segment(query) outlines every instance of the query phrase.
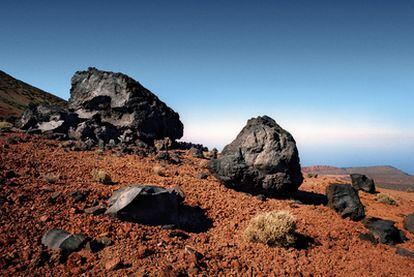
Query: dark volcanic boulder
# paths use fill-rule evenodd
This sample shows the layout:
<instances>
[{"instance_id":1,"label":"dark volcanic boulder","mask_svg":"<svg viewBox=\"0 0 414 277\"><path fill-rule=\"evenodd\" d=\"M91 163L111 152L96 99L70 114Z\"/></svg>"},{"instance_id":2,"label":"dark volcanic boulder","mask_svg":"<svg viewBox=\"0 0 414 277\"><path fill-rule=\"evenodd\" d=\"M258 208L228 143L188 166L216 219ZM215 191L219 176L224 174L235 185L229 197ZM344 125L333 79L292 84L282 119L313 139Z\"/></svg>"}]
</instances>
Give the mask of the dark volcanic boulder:
<instances>
[{"instance_id":1,"label":"dark volcanic boulder","mask_svg":"<svg viewBox=\"0 0 414 277\"><path fill-rule=\"evenodd\" d=\"M58 229L51 229L44 234L41 240L42 244L52 249L59 249L68 254L76 251L80 250L85 242L86 238L83 234L78 234L74 235L64 230Z\"/></svg>"},{"instance_id":2,"label":"dark volcanic boulder","mask_svg":"<svg viewBox=\"0 0 414 277\"><path fill-rule=\"evenodd\" d=\"M178 114L161 101L152 93L135 80L121 73L117 73L102 71L90 67L87 71L78 71L72 78L71 96L69 100L69 107L74 110L81 118L90 119L93 115L99 114L103 122L110 123L122 131L130 129L136 134L137 138L145 140L163 139L167 136L173 140L181 138L183 134L183 125L180 120Z\"/></svg>"},{"instance_id":3,"label":"dark volcanic boulder","mask_svg":"<svg viewBox=\"0 0 414 277\"><path fill-rule=\"evenodd\" d=\"M42 104L37 105L35 104L30 104L23 114L20 120L19 124L20 128L24 130L33 129L39 129L43 133L58 133L67 134L69 128L75 126L79 123L79 119L77 115L68 111L57 106L48 105Z\"/></svg>"},{"instance_id":4,"label":"dark volcanic boulder","mask_svg":"<svg viewBox=\"0 0 414 277\"><path fill-rule=\"evenodd\" d=\"M135 185L122 188L114 192L112 197L109 200L109 207L105 213L124 220L128 220L144 224L153 225L171 224L178 221L179 212L179 208L184 198L182 191L177 188L168 189L166 188L155 186L146 186Z\"/></svg>"},{"instance_id":5,"label":"dark volcanic boulder","mask_svg":"<svg viewBox=\"0 0 414 277\"><path fill-rule=\"evenodd\" d=\"M219 157L210 161L210 171L227 186L238 190L245 191L255 194L278 194L296 191L303 181L298 152L295 141L292 135L278 125L274 120L267 116L250 119L247 124L232 143L226 146Z\"/></svg>"},{"instance_id":6,"label":"dark volcanic boulder","mask_svg":"<svg viewBox=\"0 0 414 277\"><path fill-rule=\"evenodd\" d=\"M363 223L366 228L369 229L374 236L380 243L387 244L393 244L402 243L406 239L402 232L394 226L395 222L388 220L384 220L374 217L363 219Z\"/></svg>"},{"instance_id":7,"label":"dark volcanic boulder","mask_svg":"<svg viewBox=\"0 0 414 277\"><path fill-rule=\"evenodd\" d=\"M412 214L407 215L404 219L404 228L410 232L414 234L414 213Z\"/></svg>"},{"instance_id":8,"label":"dark volcanic boulder","mask_svg":"<svg viewBox=\"0 0 414 277\"><path fill-rule=\"evenodd\" d=\"M358 190L362 190L369 193L375 193L376 187L375 189L375 184L374 180L370 178L365 175L361 174L351 174L350 176L352 181L352 185L354 189Z\"/></svg>"},{"instance_id":9,"label":"dark volcanic boulder","mask_svg":"<svg viewBox=\"0 0 414 277\"><path fill-rule=\"evenodd\" d=\"M351 185L345 184L330 184L326 189L326 195L328 199L328 206L334 210L344 218L348 217L353 220L359 220L365 217L365 210L359 198L357 191L354 190Z\"/></svg>"},{"instance_id":10,"label":"dark volcanic boulder","mask_svg":"<svg viewBox=\"0 0 414 277\"><path fill-rule=\"evenodd\" d=\"M119 142L120 133L118 129L113 125L109 123L105 122L101 122L99 115L96 115L91 118L81 123L77 126L69 129L68 135L70 139L85 141L89 139L93 141L95 144L102 140L106 145L110 140L114 140L114 142Z\"/></svg>"}]
</instances>

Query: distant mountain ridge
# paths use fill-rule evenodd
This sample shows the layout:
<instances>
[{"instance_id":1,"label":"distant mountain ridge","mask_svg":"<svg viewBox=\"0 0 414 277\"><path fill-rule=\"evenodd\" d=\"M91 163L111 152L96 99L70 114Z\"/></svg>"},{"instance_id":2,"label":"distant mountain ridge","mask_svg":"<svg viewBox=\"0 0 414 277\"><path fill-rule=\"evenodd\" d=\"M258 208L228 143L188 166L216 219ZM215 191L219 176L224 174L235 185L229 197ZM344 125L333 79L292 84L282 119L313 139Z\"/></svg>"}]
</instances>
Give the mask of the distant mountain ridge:
<instances>
[{"instance_id":1,"label":"distant mountain ridge","mask_svg":"<svg viewBox=\"0 0 414 277\"><path fill-rule=\"evenodd\" d=\"M0 70L0 117L4 118L10 116L19 116L25 109L30 103L34 103L38 104L40 103L51 104L63 107L66 107L67 103L66 101L52 94L30 85L11 76L4 72Z\"/></svg>"},{"instance_id":2,"label":"distant mountain ridge","mask_svg":"<svg viewBox=\"0 0 414 277\"><path fill-rule=\"evenodd\" d=\"M358 167L347 167L343 168L330 166L320 165L315 166L303 167L302 170L305 173L311 173L323 175L335 175L348 176L349 174L356 173L364 174L374 179L379 187L391 189L404 190L410 190L414 189L414 176L408 174L392 166L380 166Z\"/></svg>"}]
</instances>

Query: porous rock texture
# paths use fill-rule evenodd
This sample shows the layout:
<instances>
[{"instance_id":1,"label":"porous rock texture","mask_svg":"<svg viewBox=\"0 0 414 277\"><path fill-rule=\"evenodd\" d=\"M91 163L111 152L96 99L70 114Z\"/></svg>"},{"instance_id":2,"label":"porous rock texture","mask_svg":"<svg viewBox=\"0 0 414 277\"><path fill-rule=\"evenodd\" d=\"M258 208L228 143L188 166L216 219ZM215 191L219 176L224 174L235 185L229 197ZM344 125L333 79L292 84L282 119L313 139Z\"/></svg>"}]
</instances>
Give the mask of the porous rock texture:
<instances>
[{"instance_id":1,"label":"porous rock texture","mask_svg":"<svg viewBox=\"0 0 414 277\"><path fill-rule=\"evenodd\" d=\"M375 183L373 179L368 177L368 176L361 174L352 174L350 175L352 182L352 187L357 190L362 190L369 193L375 193Z\"/></svg>"},{"instance_id":2,"label":"porous rock texture","mask_svg":"<svg viewBox=\"0 0 414 277\"><path fill-rule=\"evenodd\" d=\"M378 218L374 217L370 217L363 220L364 226L369 229L374 236L380 243L387 244L393 244L402 243L406 239L403 233L399 229L395 227L395 222L390 220L385 220Z\"/></svg>"},{"instance_id":3,"label":"porous rock texture","mask_svg":"<svg viewBox=\"0 0 414 277\"><path fill-rule=\"evenodd\" d=\"M178 218L179 206L184 199L184 195L182 191L177 188L166 189L158 186L131 185L122 188L116 191L109 200L109 207L106 213L122 219L138 222L145 224L154 225L168 224L175 223Z\"/></svg>"},{"instance_id":4,"label":"porous rock texture","mask_svg":"<svg viewBox=\"0 0 414 277\"><path fill-rule=\"evenodd\" d=\"M183 125L179 119L179 115L170 108L155 95L135 80L124 74L98 70L90 67L87 71L77 71L72 78L71 83L71 96L69 100L69 107L75 111L82 118L90 119L94 115L99 114L102 121L112 124L121 130L125 130L129 129L136 133L139 138L148 140L161 139L168 137L174 140L182 137L183 133Z\"/></svg>"},{"instance_id":5,"label":"porous rock texture","mask_svg":"<svg viewBox=\"0 0 414 277\"><path fill-rule=\"evenodd\" d=\"M124 74L103 71L90 67L87 71L77 71L72 78L71 96L69 100L69 110L49 105L30 105L26 110L20 120L20 129L46 134L59 134L61 138L84 142L89 145L106 144L110 143L115 144L121 143L138 145L144 141L152 145L154 140L167 138L173 141L182 137L183 133L183 125L178 115L155 95L144 87L138 82Z\"/></svg>"},{"instance_id":6,"label":"porous rock texture","mask_svg":"<svg viewBox=\"0 0 414 277\"><path fill-rule=\"evenodd\" d=\"M263 116L250 119L234 141L225 147L220 155L217 159L213 159L210 164L210 171L227 186L238 190L245 191L256 194L264 193L274 195L297 191L303 180L298 152L295 141L292 135L281 127L271 118L267 116Z\"/></svg>"},{"instance_id":7,"label":"porous rock texture","mask_svg":"<svg viewBox=\"0 0 414 277\"><path fill-rule=\"evenodd\" d=\"M328 199L328 206L334 210L344 218L350 217L353 220L359 220L365 217L365 211L364 207L359 198L357 191L355 191L351 185L345 184L330 184L326 189L326 195Z\"/></svg>"}]
</instances>

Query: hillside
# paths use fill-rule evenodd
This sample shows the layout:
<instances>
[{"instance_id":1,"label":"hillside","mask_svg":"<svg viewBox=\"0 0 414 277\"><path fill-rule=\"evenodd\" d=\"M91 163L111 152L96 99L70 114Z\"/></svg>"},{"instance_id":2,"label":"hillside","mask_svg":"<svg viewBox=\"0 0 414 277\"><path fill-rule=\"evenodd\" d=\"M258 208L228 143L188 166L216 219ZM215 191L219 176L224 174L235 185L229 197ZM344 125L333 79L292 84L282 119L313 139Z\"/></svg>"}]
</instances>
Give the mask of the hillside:
<instances>
[{"instance_id":1,"label":"hillside","mask_svg":"<svg viewBox=\"0 0 414 277\"><path fill-rule=\"evenodd\" d=\"M66 107L66 101L52 94L32 86L15 78L0 70L0 119L11 115L17 116L21 114L29 103L45 103Z\"/></svg>"},{"instance_id":2,"label":"hillside","mask_svg":"<svg viewBox=\"0 0 414 277\"><path fill-rule=\"evenodd\" d=\"M314 173L322 175L340 175L347 178L349 174L356 173L364 174L373 178L376 182L378 186L385 188L400 190L414 190L414 177L394 167L390 166L381 166L359 167L353 167L341 168L330 166L309 166L302 169L304 173Z\"/></svg>"},{"instance_id":3,"label":"hillside","mask_svg":"<svg viewBox=\"0 0 414 277\"><path fill-rule=\"evenodd\" d=\"M324 197L326 186L338 179L334 177L305 178L301 191L295 198L278 199L274 198L263 199L225 187L206 171L206 159L193 157L189 152L176 150L175 154L181 162L163 167L163 175L153 169L162 165L152 154L146 157L135 154L125 154L116 149L101 151L73 151L67 149L64 142L47 140L38 136L11 133L0 137L0 160L2 175L13 177L2 185L2 194L0 200L0 276L79 276L83 275L99 276L313 276L412 276L413 259L398 255L394 246L376 244L360 239L359 234L368 232L362 222L354 222L343 218L319 200ZM91 214L88 209L96 205L106 203L112 192L129 184L152 184L171 188L179 185L185 195L184 205L194 214L207 219L200 230L172 229L168 226L149 226L108 217L103 214ZM256 214L281 209L290 211L296 219L298 231L307 243L297 248L270 247L263 244L248 242L244 232L248 223ZM403 217L414 210L414 194L379 188L380 192L389 194L399 205L391 206L374 201L375 195L360 192L360 199L366 207L367 216L374 216L395 221L398 228L403 230L409 241L397 245L414 252L414 235L403 229ZM70 254L67 260L60 259L58 252L49 252L41 243L41 236L50 228L60 228L73 233L81 233L90 238L110 241L103 249L95 251L86 248ZM97 169L105 170L112 178L114 184L102 184L92 179L91 172ZM206 178L198 177L201 172L207 174Z\"/></svg>"}]
</instances>

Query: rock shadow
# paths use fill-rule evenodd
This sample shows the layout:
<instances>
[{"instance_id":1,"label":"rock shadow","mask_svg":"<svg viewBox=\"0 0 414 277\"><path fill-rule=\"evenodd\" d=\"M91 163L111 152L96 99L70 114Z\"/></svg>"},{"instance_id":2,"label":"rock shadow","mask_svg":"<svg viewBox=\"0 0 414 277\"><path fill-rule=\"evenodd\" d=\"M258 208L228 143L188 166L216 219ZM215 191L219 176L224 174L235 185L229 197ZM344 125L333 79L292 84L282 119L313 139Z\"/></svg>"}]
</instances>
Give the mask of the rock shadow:
<instances>
[{"instance_id":1,"label":"rock shadow","mask_svg":"<svg viewBox=\"0 0 414 277\"><path fill-rule=\"evenodd\" d=\"M327 196L323 194L313 192L298 190L299 191L293 193L291 196L294 199L299 201L303 204L308 205L327 205L328 201Z\"/></svg>"},{"instance_id":2,"label":"rock shadow","mask_svg":"<svg viewBox=\"0 0 414 277\"><path fill-rule=\"evenodd\" d=\"M296 237L297 239L294 248L298 250L305 250L315 246L321 245L315 239L309 236L303 234L297 233L296 232Z\"/></svg>"},{"instance_id":3,"label":"rock shadow","mask_svg":"<svg viewBox=\"0 0 414 277\"><path fill-rule=\"evenodd\" d=\"M199 207L195 206L196 207L184 205L179 208L179 212L178 219L175 224L178 228L188 232L195 233L200 233L208 231L212 226L212 221L206 214L205 210Z\"/></svg>"},{"instance_id":4,"label":"rock shadow","mask_svg":"<svg viewBox=\"0 0 414 277\"><path fill-rule=\"evenodd\" d=\"M166 226L171 225L173 229L177 229L192 233L200 233L208 231L212 226L212 220L208 217L203 209L199 207L195 207L186 205L182 205L178 208L178 212L175 216L158 217L154 216L146 217L132 217L125 215L120 215L117 217L121 220L144 225L151 226Z\"/></svg>"}]
</instances>

